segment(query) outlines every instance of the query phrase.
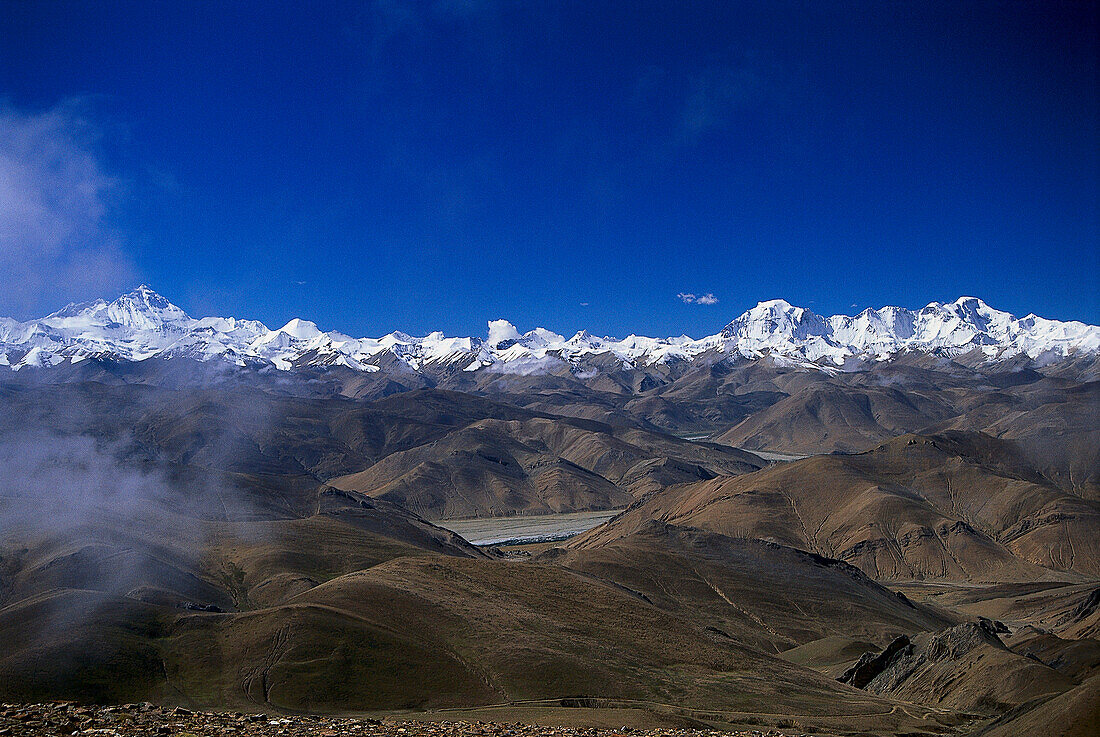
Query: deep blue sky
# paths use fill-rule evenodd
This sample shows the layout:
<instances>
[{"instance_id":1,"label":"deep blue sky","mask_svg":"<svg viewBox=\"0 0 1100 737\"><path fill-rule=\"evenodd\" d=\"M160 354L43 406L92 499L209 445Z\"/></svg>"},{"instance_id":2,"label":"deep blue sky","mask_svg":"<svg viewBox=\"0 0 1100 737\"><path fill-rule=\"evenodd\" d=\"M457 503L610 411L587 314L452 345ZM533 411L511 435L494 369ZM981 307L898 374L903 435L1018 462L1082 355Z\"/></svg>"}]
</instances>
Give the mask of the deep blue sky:
<instances>
[{"instance_id":1,"label":"deep blue sky","mask_svg":"<svg viewBox=\"0 0 1100 737\"><path fill-rule=\"evenodd\" d=\"M672 2L353 2L140 2L11 2L0 5L0 95L8 120L34 121L52 113L77 118L81 133L66 144L91 156L96 175L112 182L101 214L81 226L126 265L71 288L48 284L9 313L57 306L74 293L145 281L194 314L235 314L277 325L297 314L356 335L441 329L450 334L483 334L485 320L504 316L525 330L540 324L567 334L581 327L605 334L709 334L759 300L782 297L826 315L895 303L911 307L972 293L1005 310L1100 323L1100 121L1097 4ZM716 295L717 305L682 304L679 292Z\"/></svg>"}]
</instances>

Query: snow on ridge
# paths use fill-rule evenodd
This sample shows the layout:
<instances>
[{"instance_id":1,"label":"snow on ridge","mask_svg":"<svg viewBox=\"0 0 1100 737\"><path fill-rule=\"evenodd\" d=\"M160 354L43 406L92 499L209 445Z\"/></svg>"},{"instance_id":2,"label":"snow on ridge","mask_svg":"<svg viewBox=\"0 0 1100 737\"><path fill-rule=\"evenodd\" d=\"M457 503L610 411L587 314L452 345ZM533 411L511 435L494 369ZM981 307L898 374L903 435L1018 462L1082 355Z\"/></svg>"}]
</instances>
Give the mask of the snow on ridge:
<instances>
[{"instance_id":1,"label":"snow on ridge","mask_svg":"<svg viewBox=\"0 0 1100 737\"><path fill-rule=\"evenodd\" d=\"M976 297L962 297L951 303L933 302L918 310L887 306L853 315L822 316L781 299L763 301L729 323L720 333L698 339L685 336L662 338L630 335L620 340L580 331L568 338L540 327L522 334L512 323L502 319L488 322L486 337L448 337L438 331L419 338L397 331L378 338L354 338L335 331L322 331L315 323L296 317L274 331L258 321L226 317L192 318L145 284L111 302L102 300L70 305L41 319L22 322L0 317L0 365L17 371L25 366L45 367L101 355L134 362L155 357L186 357L202 361L221 360L239 365L258 364L288 370L304 366L342 366L357 371L378 372L383 361L396 359L412 370L453 370L525 374L558 371L566 364L578 377L604 366L644 366L693 360L705 353L753 359L767 355L783 364L834 371L861 361L886 360L902 352L923 351L952 356L978 350L990 361L1022 355L1047 362L1076 353L1100 353L1100 326L1050 320L1030 314L1022 318L994 309ZM591 361L595 356L611 356L612 363Z\"/></svg>"}]
</instances>

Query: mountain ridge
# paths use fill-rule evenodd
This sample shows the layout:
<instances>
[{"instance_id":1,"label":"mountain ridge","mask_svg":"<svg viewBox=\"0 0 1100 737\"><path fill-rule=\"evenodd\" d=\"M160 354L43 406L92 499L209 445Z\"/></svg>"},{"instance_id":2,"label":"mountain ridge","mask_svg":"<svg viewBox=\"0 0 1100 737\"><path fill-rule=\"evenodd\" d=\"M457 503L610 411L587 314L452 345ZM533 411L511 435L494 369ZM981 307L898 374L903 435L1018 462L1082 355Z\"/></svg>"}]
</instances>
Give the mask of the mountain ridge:
<instances>
[{"instance_id":1,"label":"mountain ridge","mask_svg":"<svg viewBox=\"0 0 1100 737\"><path fill-rule=\"evenodd\" d=\"M308 366L340 366L367 373L383 371L391 356L416 373L433 370L490 371L520 375L568 370L577 375L615 365L627 368L704 360L772 358L780 363L830 372L847 371L916 351L948 358L977 351L980 360L991 363L1023 357L1040 366L1073 356L1100 354L1100 327L1073 321L1050 320L1030 314L1022 318L994 309L976 297L962 297L951 303L933 302L918 310L889 306L852 315L822 316L781 299L765 301L731 321L719 333L697 339L686 336L655 338L632 334L622 339L595 336L583 329L569 338L540 327L521 334L508 320L489 321L486 337L447 337L439 330L418 338L396 330L379 338L354 338L337 331L323 331L313 322L296 317L275 330L258 321L228 317L194 318L144 284L108 303L104 299L69 305L45 317L22 322L0 317L0 365L15 370L107 357L125 361L179 357L272 367L285 371Z\"/></svg>"}]
</instances>

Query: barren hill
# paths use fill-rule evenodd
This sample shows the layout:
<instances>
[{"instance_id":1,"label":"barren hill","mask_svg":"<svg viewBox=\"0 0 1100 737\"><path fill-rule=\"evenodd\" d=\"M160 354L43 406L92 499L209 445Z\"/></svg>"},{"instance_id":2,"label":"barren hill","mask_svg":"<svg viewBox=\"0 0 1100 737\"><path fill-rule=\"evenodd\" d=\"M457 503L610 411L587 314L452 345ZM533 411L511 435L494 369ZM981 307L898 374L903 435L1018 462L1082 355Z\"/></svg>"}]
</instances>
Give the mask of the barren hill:
<instances>
[{"instance_id":1,"label":"barren hill","mask_svg":"<svg viewBox=\"0 0 1100 737\"><path fill-rule=\"evenodd\" d=\"M780 465L751 474L677 486L634 505L621 516L574 544L594 545L629 533L652 519L699 527L738 537L768 539L849 561L878 579L932 578L971 581L1028 580L1069 575L1096 576L1100 571L1100 544L1094 533L1100 523L1098 503L1061 490L1028 465L1010 444L977 433L952 433L935 436L905 435L856 456L819 456Z\"/></svg>"}]
</instances>

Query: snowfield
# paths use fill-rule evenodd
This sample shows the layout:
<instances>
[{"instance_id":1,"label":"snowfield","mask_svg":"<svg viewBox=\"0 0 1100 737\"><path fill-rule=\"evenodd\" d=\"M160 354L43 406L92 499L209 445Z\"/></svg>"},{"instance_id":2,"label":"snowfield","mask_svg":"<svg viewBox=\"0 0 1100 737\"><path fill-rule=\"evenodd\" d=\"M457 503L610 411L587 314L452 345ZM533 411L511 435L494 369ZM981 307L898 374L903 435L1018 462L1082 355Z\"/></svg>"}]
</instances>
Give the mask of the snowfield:
<instances>
[{"instance_id":1,"label":"snowfield","mask_svg":"<svg viewBox=\"0 0 1100 737\"><path fill-rule=\"evenodd\" d=\"M842 370L867 361L883 361L910 350L952 356L979 350L990 362L1024 355L1041 362L1100 352L1100 327L1077 322L1062 322L1031 315L1021 318L992 308L979 299L965 296L951 303L934 302L917 311L891 306L854 315L821 316L782 300L763 301L731 322L720 333L695 340L687 336L660 338L631 335L621 340L581 331L569 338L540 327L522 334L508 320L489 321L486 337L445 337L440 331L418 338L398 331L378 338L354 338L335 331L322 331L315 323L296 318L274 331L258 321L223 317L193 318L145 285L108 303L102 300L68 306L44 318L22 322L0 317L0 365L14 370L78 362L94 357L126 361L179 357L204 361L219 360L238 365L269 365L284 371L306 366L342 366L356 371L375 372L391 357L415 372L449 368L528 375L561 370L564 363L580 378L596 370L583 359L610 355L614 364L626 368L697 359L701 356L758 358L766 355L793 365L829 371Z\"/></svg>"}]
</instances>

